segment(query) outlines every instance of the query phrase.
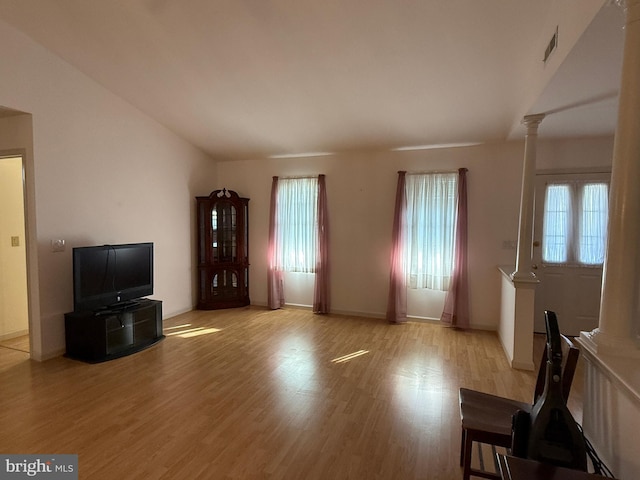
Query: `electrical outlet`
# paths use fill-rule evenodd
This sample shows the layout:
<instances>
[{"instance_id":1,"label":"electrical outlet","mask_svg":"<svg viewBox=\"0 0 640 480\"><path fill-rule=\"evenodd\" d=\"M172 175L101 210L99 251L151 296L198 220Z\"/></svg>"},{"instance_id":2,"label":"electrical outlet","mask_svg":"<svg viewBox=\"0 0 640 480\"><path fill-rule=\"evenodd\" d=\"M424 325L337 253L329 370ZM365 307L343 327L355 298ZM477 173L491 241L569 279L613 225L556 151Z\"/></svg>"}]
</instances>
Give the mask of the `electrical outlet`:
<instances>
[{"instance_id":1,"label":"electrical outlet","mask_svg":"<svg viewBox=\"0 0 640 480\"><path fill-rule=\"evenodd\" d=\"M14 247L19 247L20 245L20 237L18 236L12 236L11 239L11 246Z\"/></svg>"},{"instance_id":2,"label":"electrical outlet","mask_svg":"<svg viewBox=\"0 0 640 480\"><path fill-rule=\"evenodd\" d=\"M52 239L51 242L51 248L52 252L64 252L65 250L65 240L63 239Z\"/></svg>"}]
</instances>

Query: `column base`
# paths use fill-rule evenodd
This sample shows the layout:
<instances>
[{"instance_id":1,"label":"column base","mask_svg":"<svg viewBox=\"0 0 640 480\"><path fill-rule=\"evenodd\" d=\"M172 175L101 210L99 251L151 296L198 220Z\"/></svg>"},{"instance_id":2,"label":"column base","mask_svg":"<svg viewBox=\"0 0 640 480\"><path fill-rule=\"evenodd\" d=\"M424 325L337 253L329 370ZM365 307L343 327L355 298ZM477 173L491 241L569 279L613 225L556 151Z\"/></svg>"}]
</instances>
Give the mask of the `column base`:
<instances>
[{"instance_id":1,"label":"column base","mask_svg":"<svg viewBox=\"0 0 640 480\"><path fill-rule=\"evenodd\" d=\"M534 272L528 271L515 271L509 275L511 279L515 283L519 282L526 283L539 283L539 280Z\"/></svg>"},{"instance_id":2,"label":"column base","mask_svg":"<svg viewBox=\"0 0 640 480\"><path fill-rule=\"evenodd\" d=\"M591 350L595 353L610 355L618 357L631 358L640 359L640 348L632 339L608 335L597 328L589 332L584 331L580 332L580 340Z\"/></svg>"}]
</instances>

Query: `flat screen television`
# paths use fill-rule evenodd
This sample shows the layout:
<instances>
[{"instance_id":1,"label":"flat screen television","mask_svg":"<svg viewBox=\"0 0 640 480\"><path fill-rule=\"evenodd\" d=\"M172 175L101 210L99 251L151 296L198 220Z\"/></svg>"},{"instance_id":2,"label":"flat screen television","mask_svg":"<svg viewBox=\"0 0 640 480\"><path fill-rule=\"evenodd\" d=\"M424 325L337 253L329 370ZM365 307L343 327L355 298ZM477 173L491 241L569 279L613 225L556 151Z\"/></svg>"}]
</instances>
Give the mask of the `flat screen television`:
<instances>
[{"instance_id":1,"label":"flat screen television","mask_svg":"<svg viewBox=\"0 0 640 480\"><path fill-rule=\"evenodd\" d=\"M95 311L103 309L110 309L121 308L133 302L137 299L153 294L153 243L140 243L79 247L73 248L73 277L74 311Z\"/></svg>"}]
</instances>

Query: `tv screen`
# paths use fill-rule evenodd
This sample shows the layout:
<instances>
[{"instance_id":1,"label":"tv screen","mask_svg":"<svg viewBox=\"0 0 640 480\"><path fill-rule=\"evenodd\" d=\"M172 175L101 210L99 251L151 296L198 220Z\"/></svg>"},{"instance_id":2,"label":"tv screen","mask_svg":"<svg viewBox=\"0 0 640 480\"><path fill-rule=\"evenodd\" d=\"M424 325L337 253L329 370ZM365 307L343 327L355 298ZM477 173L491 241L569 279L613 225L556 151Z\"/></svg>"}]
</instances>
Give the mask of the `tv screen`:
<instances>
[{"instance_id":1,"label":"tv screen","mask_svg":"<svg viewBox=\"0 0 640 480\"><path fill-rule=\"evenodd\" d=\"M92 311L120 307L139 298L153 294L153 243L142 243L80 247L73 248L73 277L74 311Z\"/></svg>"}]
</instances>

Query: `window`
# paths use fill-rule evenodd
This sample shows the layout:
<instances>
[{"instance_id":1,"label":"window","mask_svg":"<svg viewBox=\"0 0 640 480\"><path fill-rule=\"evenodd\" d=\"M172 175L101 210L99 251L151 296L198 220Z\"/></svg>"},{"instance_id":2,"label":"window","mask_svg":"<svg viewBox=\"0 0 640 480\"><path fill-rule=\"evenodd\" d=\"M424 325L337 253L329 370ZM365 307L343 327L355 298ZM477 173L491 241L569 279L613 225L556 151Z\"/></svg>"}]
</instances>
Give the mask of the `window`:
<instances>
[{"instance_id":1,"label":"window","mask_svg":"<svg viewBox=\"0 0 640 480\"><path fill-rule=\"evenodd\" d=\"M547 185L545 193L543 228L542 260L546 263L553 264L574 264L596 266L602 265L605 253L608 216L608 184L603 182L566 182Z\"/></svg>"},{"instance_id":2,"label":"window","mask_svg":"<svg viewBox=\"0 0 640 480\"><path fill-rule=\"evenodd\" d=\"M405 263L408 276L407 285L411 288L441 290L448 290L453 270L457 198L458 173L434 173L430 174L406 174L406 195L407 201L405 243Z\"/></svg>"},{"instance_id":3,"label":"window","mask_svg":"<svg viewBox=\"0 0 640 480\"><path fill-rule=\"evenodd\" d=\"M275 226L275 268L281 271L314 273L316 269L316 253L318 245L318 178L284 178L279 180L276 203Z\"/></svg>"},{"instance_id":4,"label":"window","mask_svg":"<svg viewBox=\"0 0 640 480\"><path fill-rule=\"evenodd\" d=\"M550 263L565 263L568 258L568 247L570 243L570 215L572 208L571 201L571 197L569 185L549 185L546 190L545 199L545 205L543 225L543 261Z\"/></svg>"},{"instance_id":5,"label":"window","mask_svg":"<svg viewBox=\"0 0 640 480\"><path fill-rule=\"evenodd\" d=\"M608 186L604 183L588 184L584 186L582 198L582 206L579 236L579 252L578 259L580 263L591 265L601 265L604 261L608 219Z\"/></svg>"}]
</instances>

